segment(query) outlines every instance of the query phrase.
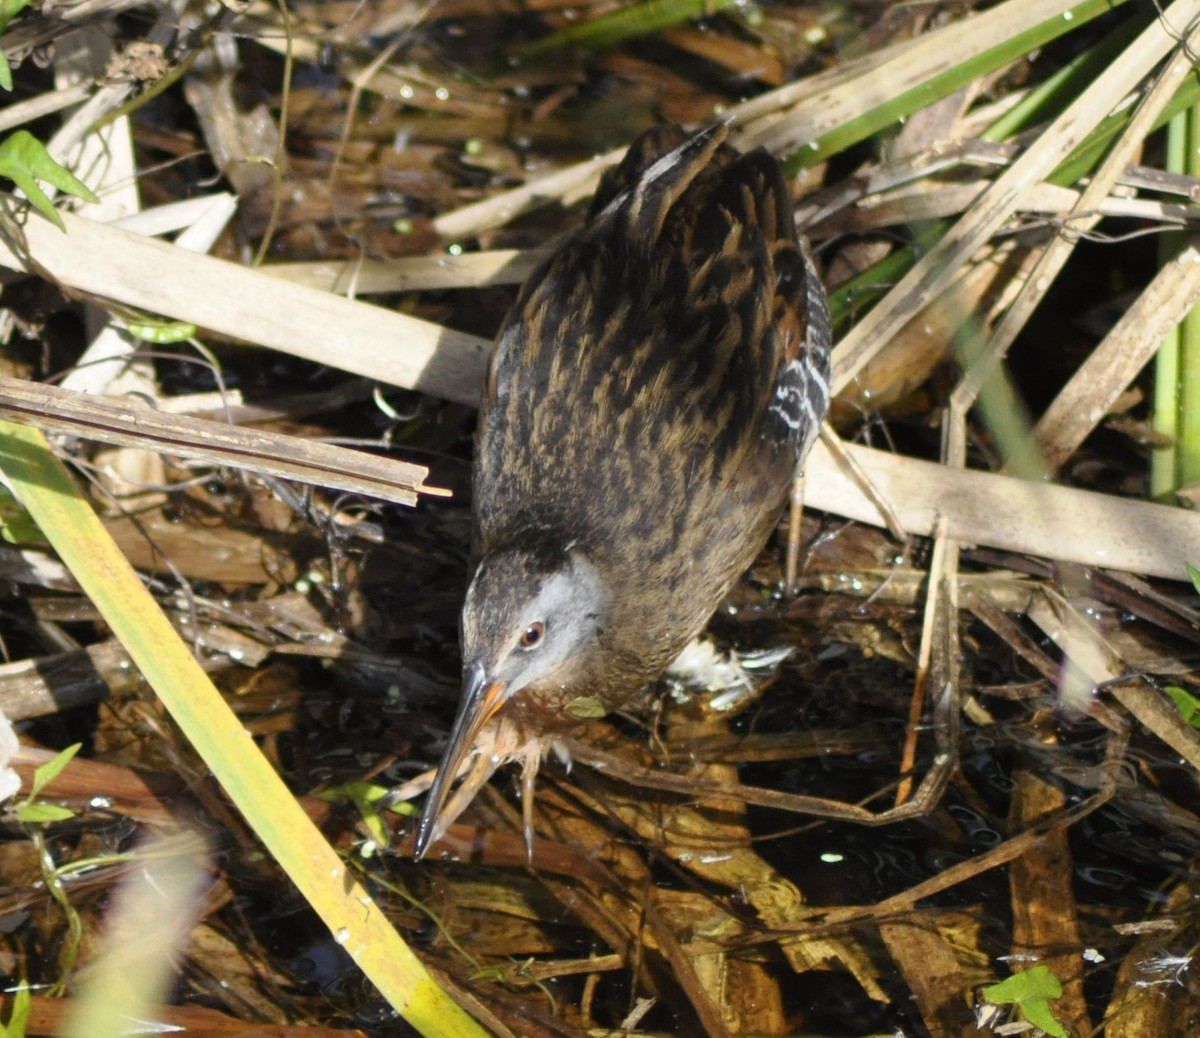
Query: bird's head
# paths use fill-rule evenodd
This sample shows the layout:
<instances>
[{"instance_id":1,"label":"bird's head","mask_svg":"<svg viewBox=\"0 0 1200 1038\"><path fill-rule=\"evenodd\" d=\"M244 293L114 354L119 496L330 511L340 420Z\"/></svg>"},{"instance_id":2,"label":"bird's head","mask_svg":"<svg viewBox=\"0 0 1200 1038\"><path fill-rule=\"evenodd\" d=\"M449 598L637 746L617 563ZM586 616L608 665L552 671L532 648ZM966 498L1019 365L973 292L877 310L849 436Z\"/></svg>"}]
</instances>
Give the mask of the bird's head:
<instances>
[{"instance_id":1,"label":"bird's head","mask_svg":"<svg viewBox=\"0 0 1200 1038\"><path fill-rule=\"evenodd\" d=\"M556 694L581 687L584 669L601 632L608 597L598 572L584 553L575 548L554 551L506 549L486 554L480 561L466 595L461 624L464 676L462 696L446 750L437 771L417 829L415 852L417 859L453 819L444 816L451 789L485 726L499 713L540 693L555 706ZM538 719L542 727L550 727L557 718Z\"/></svg>"}]
</instances>

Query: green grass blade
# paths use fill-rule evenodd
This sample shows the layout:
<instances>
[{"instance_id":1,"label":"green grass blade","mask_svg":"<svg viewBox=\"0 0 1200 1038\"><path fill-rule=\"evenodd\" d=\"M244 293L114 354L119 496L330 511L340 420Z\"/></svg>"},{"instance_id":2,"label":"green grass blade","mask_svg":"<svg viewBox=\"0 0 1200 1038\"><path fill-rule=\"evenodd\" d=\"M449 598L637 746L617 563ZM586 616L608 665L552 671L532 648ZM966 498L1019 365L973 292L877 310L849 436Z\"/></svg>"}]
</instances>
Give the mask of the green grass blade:
<instances>
[{"instance_id":1,"label":"green grass blade","mask_svg":"<svg viewBox=\"0 0 1200 1038\"><path fill-rule=\"evenodd\" d=\"M1116 57L1145 27L1152 14L1145 12L1128 19L1103 39L1076 57L1032 89L1015 105L980 135L985 140L1002 142L1020 131L1052 119L1065 109L1072 99L1105 70Z\"/></svg>"},{"instance_id":2,"label":"green grass blade","mask_svg":"<svg viewBox=\"0 0 1200 1038\"><path fill-rule=\"evenodd\" d=\"M829 304L831 324L839 333L882 297L913 266L918 254L913 245L905 245L893 251L881 260L829 292Z\"/></svg>"},{"instance_id":3,"label":"green grass blade","mask_svg":"<svg viewBox=\"0 0 1200 1038\"><path fill-rule=\"evenodd\" d=\"M977 79L987 75L1110 10L1124 0L1088 0L1071 9L1069 18L1061 17L1051 19L1006 39L972 58L931 76L880 105L847 122L795 152L784 163L786 172L791 175L828 159Z\"/></svg>"},{"instance_id":4,"label":"green grass blade","mask_svg":"<svg viewBox=\"0 0 1200 1038\"><path fill-rule=\"evenodd\" d=\"M1072 186L1089 173L1099 163L1110 144L1125 127L1134 109L1132 105L1125 110L1102 120L1074 152L1047 178L1048 182L1063 186ZM1171 120L1200 103L1200 75L1193 73L1163 110L1153 129L1158 130L1168 125Z\"/></svg>"},{"instance_id":5,"label":"green grass blade","mask_svg":"<svg viewBox=\"0 0 1200 1038\"><path fill-rule=\"evenodd\" d=\"M724 8L738 5L738 0L644 0L644 2L618 8L582 23L559 31L518 49L515 56L519 59L536 57L568 45L592 48L600 48L612 46L625 40L654 33L691 19L710 16Z\"/></svg>"},{"instance_id":6,"label":"green grass blade","mask_svg":"<svg viewBox=\"0 0 1200 1038\"><path fill-rule=\"evenodd\" d=\"M1179 408L1176 444L1178 486L1183 486L1200 481L1200 307L1195 307L1185 315L1180 327L1181 336L1178 375ZM1200 106L1190 108L1184 117L1186 121L1186 145L1184 173L1192 178L1200 175Z\"/></svg>"}]
</instances>

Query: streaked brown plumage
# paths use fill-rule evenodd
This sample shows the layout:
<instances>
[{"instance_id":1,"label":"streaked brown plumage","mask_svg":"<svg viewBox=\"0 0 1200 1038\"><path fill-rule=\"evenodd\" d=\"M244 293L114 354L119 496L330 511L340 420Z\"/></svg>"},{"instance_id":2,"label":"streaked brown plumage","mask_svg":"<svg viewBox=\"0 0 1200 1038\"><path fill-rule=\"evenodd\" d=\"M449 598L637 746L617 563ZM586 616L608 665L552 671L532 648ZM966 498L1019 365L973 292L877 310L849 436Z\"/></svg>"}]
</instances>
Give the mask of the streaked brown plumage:
<instances>
[{"instance_id":1,"label":"streaked brown plumage","mask_svg":"<svg viewBox=\"0 0 1200 1038\"><path fill-rule=\"evenodd\" d=\"M741 156L717 127L688 138L675 126L645 133L601 183L585 223L526 283L498 335L477 432L474 478L473 575L461 618L465 693L418 829L415 852L420 857L504 757L525 757L529 783L545 742L582 717L618 708L661 673L706 623L724 594L760 551L788 498L790 485L828 407L829 327L823 292L805 246L797 241L790 202L776 162L761 149ZM474 748L482 750L454 797L448 795Z\"/></svg>"}]
</instances>

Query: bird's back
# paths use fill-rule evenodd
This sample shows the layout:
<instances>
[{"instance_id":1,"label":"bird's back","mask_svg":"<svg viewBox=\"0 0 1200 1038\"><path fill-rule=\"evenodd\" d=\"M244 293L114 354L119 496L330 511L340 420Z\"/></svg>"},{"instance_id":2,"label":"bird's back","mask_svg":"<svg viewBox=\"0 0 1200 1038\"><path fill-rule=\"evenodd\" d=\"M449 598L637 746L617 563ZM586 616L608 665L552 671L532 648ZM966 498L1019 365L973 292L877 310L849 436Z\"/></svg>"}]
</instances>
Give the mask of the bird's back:
<instances>
[{"instance_id":1,"label":"bird's back","mask_svg":"<svg viewBox=\"0 0 1200 1038\"><path fill-rule=\"evenodd\" d=\"M603 570L622 580L652 582L657 603L672 602L663 652L673 656L705 621L729 585L759 552L786 499L791 479L828 403L829 333L823 293L808 254L796 238L791 205L776 162L762 150L739 155L718 128L687 138L675 127L646 133L601 183L584 226L526 283L497 340L478 432L474 487L476 557L514 542L579 543ZM631 597L620 623L636 627L640 605ZM619 651L646 654L651 647L631 644Z\"/></svg>"}]
</instances>

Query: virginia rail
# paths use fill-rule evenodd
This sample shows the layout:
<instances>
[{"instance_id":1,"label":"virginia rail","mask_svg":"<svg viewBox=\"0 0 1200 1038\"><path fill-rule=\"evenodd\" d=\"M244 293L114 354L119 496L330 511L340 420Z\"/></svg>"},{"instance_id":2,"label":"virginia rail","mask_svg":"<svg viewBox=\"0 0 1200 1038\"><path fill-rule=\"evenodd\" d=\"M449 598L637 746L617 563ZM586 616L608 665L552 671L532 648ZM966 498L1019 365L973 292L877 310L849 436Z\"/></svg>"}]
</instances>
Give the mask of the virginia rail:
<instances>
[{"instance_id":1,"label":"virginia rail","mask_svg":"<svg viewBox=\"0 0 1200 1038\"><path fill-rule=\"evenodd\" d=\"M417 830L414 855L421 857L504 759L523 759L526 811L544 748L581 718L617 709L659 676L706 623L728 589L763 549L828 406L830 330L825 296L806 246L798 239L788 192L776 161L761 149L741 155L716 126L689 137L675 126L645 133L601 182L584 224L528 279L498 334L479 417L473 476L472 576L461 617L464 681L461 703Z\"/></svg>"}]
</instances>

